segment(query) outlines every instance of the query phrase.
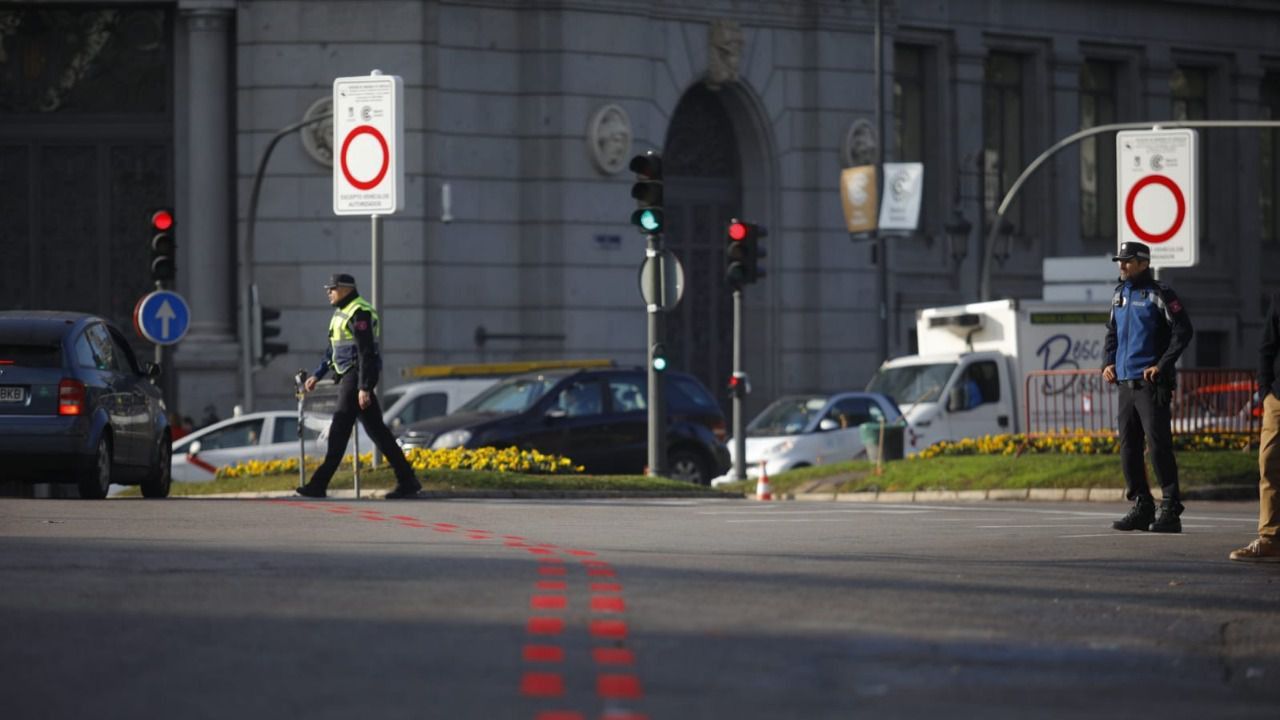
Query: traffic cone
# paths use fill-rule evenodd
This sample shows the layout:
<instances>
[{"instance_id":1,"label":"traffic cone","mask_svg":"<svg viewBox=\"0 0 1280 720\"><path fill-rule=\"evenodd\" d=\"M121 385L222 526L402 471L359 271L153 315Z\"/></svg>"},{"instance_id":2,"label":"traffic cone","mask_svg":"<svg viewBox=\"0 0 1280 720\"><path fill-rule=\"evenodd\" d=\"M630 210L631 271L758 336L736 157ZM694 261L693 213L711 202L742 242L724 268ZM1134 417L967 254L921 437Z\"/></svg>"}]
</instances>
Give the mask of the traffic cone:
<instances>
[{"instance_id":1,"label":"traffic cone","mask_svg":"<svg viewBox=\"0 0 1280 720\"><path fill-rule=\"evenodd\" d=\"M771 487L767 473L767 462L761 462L761 474L758 479L757 488L757 500L762 501L769 501L773 499Z\"/></svg>"}]
</instances>

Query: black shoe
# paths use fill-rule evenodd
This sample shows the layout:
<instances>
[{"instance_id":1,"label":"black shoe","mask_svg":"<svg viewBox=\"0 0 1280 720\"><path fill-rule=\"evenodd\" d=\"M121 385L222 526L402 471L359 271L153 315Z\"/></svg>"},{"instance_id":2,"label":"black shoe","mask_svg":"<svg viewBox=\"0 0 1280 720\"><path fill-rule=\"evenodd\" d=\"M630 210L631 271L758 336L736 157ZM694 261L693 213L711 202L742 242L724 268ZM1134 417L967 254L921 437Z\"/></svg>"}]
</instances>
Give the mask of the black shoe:
<instances>
[{"instance_id":1,"label":"black shoe","mask_svg":"<svg viewBox=\"0 0 1280 720\"><path fill-rule=\"evenodd\" d=\"M1150 528L1151 532L1164 533L1180 533L1182 528L1180 520L1180 515L1184 507L1181 503L1173 500L1164 500L1161 504L1159 515Z\"/></svg>"},{"instance_id":2,"label":"black shoe","mask_svg":"<svg viewBox=\"0 0 1280 720\"><path fill-rule=\"evenodd\" d=\"M414 497L422 490L422 485L415 480L412 485L398 484L393 490L388 492L385 497L387 499L402 499Z\"/></svg>"},{"instance_id":3,"label":"black shoe","mask_svg":"<svg viewBox=\"0 0 1280 720\"><path fill-rule=\"evenodd\" d=\"M305 484L298 487L295 492L299 495L311 498L326 498L326 489L313 487L309 484Z\"/></svg>"},{"instance_id":4,"label":"black shoe","mask_svg":"<svg viewBox=\"0 0 1280 720\"><path fill-rule=\"evenodd\" d=\"M1149 496L1140 496L1126 515L1113 523L1113 528L1117 530L1126 531L1140 530L1147 531L1153 522L1155 514L1154 500Z\"/></svg>"}]
</instances>

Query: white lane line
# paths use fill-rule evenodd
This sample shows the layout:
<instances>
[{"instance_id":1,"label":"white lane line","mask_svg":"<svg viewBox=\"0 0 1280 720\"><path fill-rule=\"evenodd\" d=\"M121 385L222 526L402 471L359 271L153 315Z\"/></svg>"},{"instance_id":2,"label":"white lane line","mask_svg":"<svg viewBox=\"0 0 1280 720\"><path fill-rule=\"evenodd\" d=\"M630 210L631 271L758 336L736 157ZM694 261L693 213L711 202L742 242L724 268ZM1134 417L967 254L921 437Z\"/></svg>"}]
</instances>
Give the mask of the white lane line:
<instances>
[{"instance_id":1,"label":"white lane line","mask_svg":"<svg viewBox=\"0 0 1280 720\"><path fill-rule=\"evenodd\" d=\"M1128 532L1118 531L1113 531L1109 533L1067 535L1059 535L1058 538L1078 538L1101 537L1176 537L1182 535L1177 533Z\"/></svg>"},{"instance_id":2,"label":"white lane line","mask_svg":"<svg viewBox=\"0 0 1280 720\"><path fill-rule=\"evenodd\" d=\"M1058 522L1054 524L1041 523L1037 524L1007 525L979 525L973 527L976 529L999 529L1022 528L1062 528L1074 526L1086 526L1097 524L1093 522L1075 521L1077 522Z\"/></svg>"}]
</instances>

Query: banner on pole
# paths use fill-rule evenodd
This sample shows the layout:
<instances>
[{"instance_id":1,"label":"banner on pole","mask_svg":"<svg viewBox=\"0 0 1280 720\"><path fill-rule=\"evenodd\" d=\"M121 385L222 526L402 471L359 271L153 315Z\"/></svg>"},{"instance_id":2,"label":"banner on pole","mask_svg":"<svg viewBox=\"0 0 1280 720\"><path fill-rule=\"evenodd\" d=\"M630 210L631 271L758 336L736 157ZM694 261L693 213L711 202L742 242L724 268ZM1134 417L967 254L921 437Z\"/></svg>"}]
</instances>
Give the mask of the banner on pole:
<instances>
[{"instance_id":1,"label":"banner on pole","mask_svg":"<svg viewBox=\"0 0 1280 720\"><path fill-rule=\"evenodd\" d=\"M879 229L886 230L916 231L918 223L923 191L923 164L918 162L908 163L884 163L884 173L886 190L880 210Z\"/></svg>"},{"instance_id":2,"label":"banner on pole","mask_svg":"<svg viewBox=\"0 0 1280 720\"><path fill-rule=\"evenodd\" d=\"M878 198L876 176L876 167L872 165L864 165L844 169L840 176L841 196L848 232L853 233L864 233L874 231L877 225L877 216Z\"/></svg>"}]
</instances>

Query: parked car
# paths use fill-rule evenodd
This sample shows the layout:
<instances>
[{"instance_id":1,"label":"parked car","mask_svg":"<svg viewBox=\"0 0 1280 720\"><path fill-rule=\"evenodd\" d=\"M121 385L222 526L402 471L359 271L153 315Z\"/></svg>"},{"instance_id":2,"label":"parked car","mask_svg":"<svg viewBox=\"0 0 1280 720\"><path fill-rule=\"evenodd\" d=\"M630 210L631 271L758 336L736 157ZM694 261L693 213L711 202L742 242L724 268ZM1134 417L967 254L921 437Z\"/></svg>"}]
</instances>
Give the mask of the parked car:
<instances>
[{"instance_id":1,"label":"parked car","mask_svg":"<svg viewBox=\"0 0 1280 720\"><path fill-rule=\"evenodd\" d=\"M1257 433L1261 425L1262 399L1257 390L1257 382L1251 379L1246 380L1211 384L1184 390L1178 398L1185 406L1176 413L1175 429L1182 430L1178 425L1185 423L1188 429L1198 432L1224 432Z\"/></svg>"},{"instance_id":2,"label":"parked car","mask_svg":"<svg viewBox=\"0 0 1280 720\"><path fill-rule=\"evenodd\" d=\"M384 420L393 434L400 435L409 424L450 413L498 381L499 377L483 377L479 378L442 378L417 381L399 385L379 394L379 401L384 409Z\"/></svg>"},{"instance_id":3,"label":"parked car","mask_svg":"<svg viewBox=\"0 0 1280 720\"><path fill-rule=\"evenodd\" d=\"M648 415L647 372L642 369L570 369L518 375L498 382L449 415L411 424L399 438L404 448L516 447L565 456L594 474L639 474L645 470L648 451ZM669 372L665 375L667 394L667 455L669 476L704 485L727 468L729 457L724 445L725 419L715 400L700 382L685 373Z\"/></svg>"},{"instance_id":4,"label":"parked car","mask_svg":"<svg viewBox=\"0 0 1280 720\"><path fill-rule=\"evenodd\" d=\"M895 402L885 394L866 392L845 392L833 394L792 395L778 398L753 419L746 427L746 474L751 477L759 476L763 465L771 475L803 467L847 461L865 455L866 451L859 433L859 426L868 422L897 422L903 416ZM714 480L717 485L734 480L727 475ZM729 448L732 458L737 445L730 439Z\"/></svg>"},{"instance_id":5,"label":"parked car","mask_svg":"<svg viewBox=\"0 0 1280 720\"><path fill-rule=\"evenodd\" d=\"M219 468L253 460L265 461L295 457L299 455L298 418L296 411L262 411L229 418L192 432L173 443L172 473L174 479L180 482L207 482L213 480ZM308 456L324 455L325 447L322 439L331 417L309 415L303 425L303 438Z\"/></svg>"},{"instance_id":6,"label":"parked car","mask_svg":"<svg viewBox=\"0 0 1280 720\"><path fill-rule=\"evenodd\" d=\"M6 479L31 482L76 483L82 498L104 499L112 484L138 484L146 497L166 497L170 490L170 426L162 396L152 380L160 375L160 368L152 362L139 363L122 333L103 318L79 313L45 311L4 311L0 313L0 462Z\"/></svg>"}]
</instances>

